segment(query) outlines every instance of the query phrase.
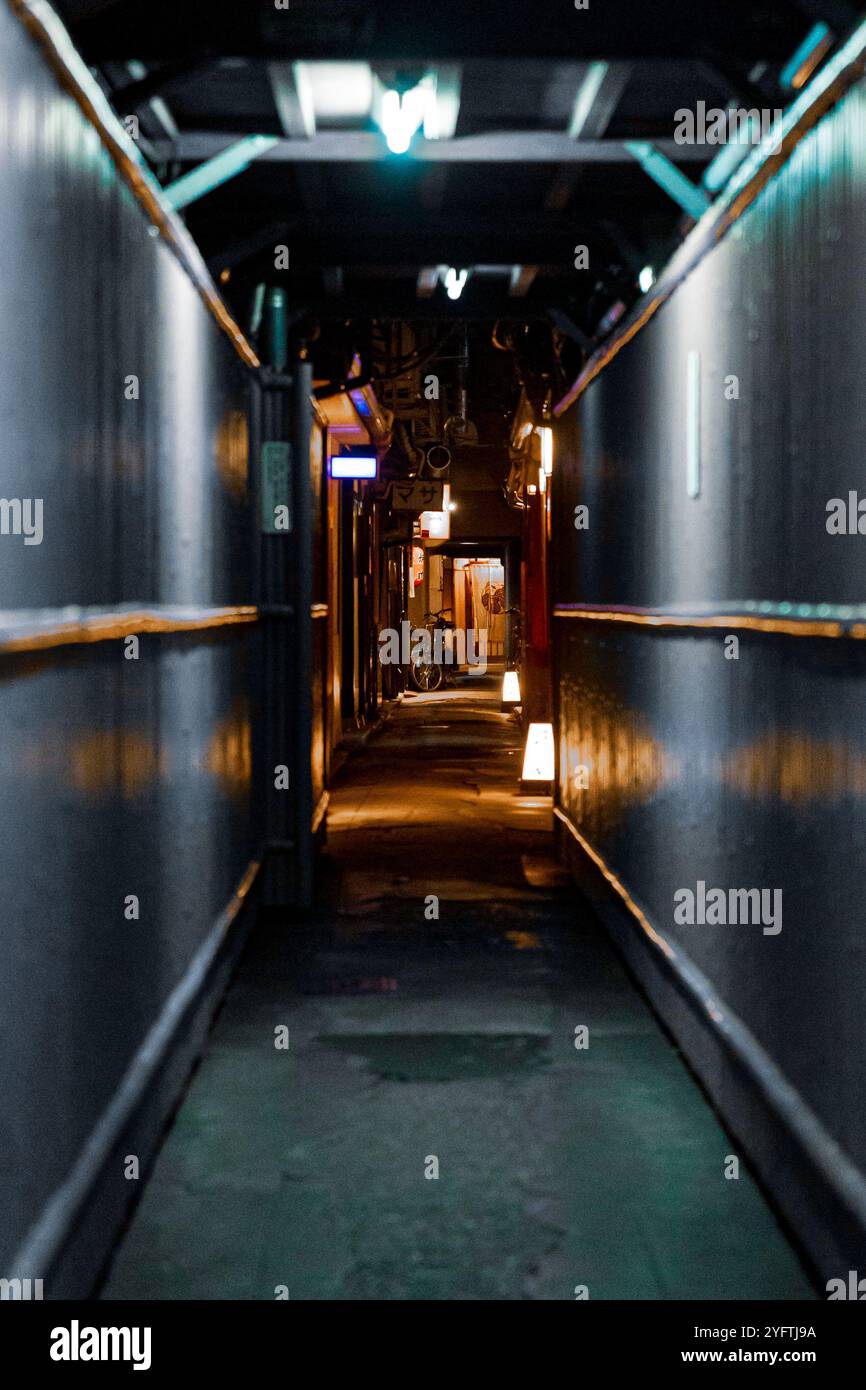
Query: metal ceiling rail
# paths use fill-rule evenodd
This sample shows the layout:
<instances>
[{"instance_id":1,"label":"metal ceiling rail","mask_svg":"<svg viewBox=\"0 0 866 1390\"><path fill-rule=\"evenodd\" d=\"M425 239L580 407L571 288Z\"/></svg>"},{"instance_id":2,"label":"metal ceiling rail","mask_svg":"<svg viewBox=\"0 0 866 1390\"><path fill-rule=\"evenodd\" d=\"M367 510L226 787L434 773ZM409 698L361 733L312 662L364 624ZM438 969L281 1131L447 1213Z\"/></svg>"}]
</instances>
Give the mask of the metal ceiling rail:
<instances>
[{"instance_id":1,"label":"metal ceiling rail","mask_svg":"<svg viewBox=\"0 0 866 1390\"><path fill-rule=\"evenodd\" d=\"M85 117L97 132L118 173L193 283L204 304L246 365L255 369L260 365L259 358L219 294L195 243L143 160L141 154L78 53L64 25L46 0L8 0L11 9L40 49L63 89L72 97Z\"/></svg>"},{"instance_id":2,"label":"metal ceiling rail","mask_svg":"<svg viewBox=\"0 0 866 1390\"><path fill-rule=\"evenodd\" d=\"M404 155L394 156L379 132L359 130L318 131L312 138L278 139L263 137L273 141L256 156L259 163L283 162L394 163L397 159L407 162L558 164L615 163L631 164L635 161L628 142L616 139L573 139L566 131L503 131L435 140L418 137ZM237 132L182 131L175 140L154 140L154 152L161 158L188 162L207 161L231 149L239 138ZM653 147L678 162L708 164L712 158L713 147L679 144L672 138L653 139Z\"/></svg>"},{"instance_id":3,"label":"metal ceiling rail","mask_svg":"<svg viewBox=\"0 0 866 1390\"><path fill-rule=\"evenodd\" d=\"M553 408L556 417L568 410L621 349L641 331L709 252L752 205L764 188L786 163L802 140L866 73L866 21L862 22L835 56L815 76L764 140L749 154L731 178L721 195L696 223L650 291L638 303L588 361L563 398Z\"/></svg>"}]
</instances>

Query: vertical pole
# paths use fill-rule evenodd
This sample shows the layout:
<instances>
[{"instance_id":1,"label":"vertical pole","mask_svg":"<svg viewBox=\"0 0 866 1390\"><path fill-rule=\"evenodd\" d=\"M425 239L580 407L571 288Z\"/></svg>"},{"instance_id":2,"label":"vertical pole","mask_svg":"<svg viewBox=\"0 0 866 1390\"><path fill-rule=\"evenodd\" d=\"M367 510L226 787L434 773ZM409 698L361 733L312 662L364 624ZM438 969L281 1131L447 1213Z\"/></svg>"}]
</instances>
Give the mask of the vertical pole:
<instances>
[{"instance_id":1,"label":"vertical pole","mask_svg":"<svg viewBox=\"0 0 866 1390\"><path fill-rule=\"evenodd\" d=\"M286 906L297 903L297 863L299 854L295 780L296 748L294 744L294 635L299 621L293 593L293 570L297 536L295 529L277 531L274 522L274 503L291 500L291 490L283 497L282 488L291 476L291 380L283 373L287 360L287 325L285 291L271 288L264 295L262 340L265 365L261 370L256 392L255 473L253 500L259 544L259 602L263 610L261 706L261 813L266 827L267 857L262 900L267 905ZM289 789L276 784L277 767L289 767ZM279 481L279 464L286 475Z\"/></svg>"},{"instance_id":2,"label":"vertical pole","mask_svg":"<svg viewBox=\"0 0 866 1390\"><path fill-rule=\"evenodd\" d=\"M354 492L345 484L340 484L340 558L342 662L341 679L341 713L344 719L355 719L355 684L356 680L355 659L354 539Z\"/></svg>"},{"instance_id":3,"label":"vertical pole","mask_svg":"<svg viewBox=\"0 0 866 1390\"><path fill-rule=\"evenodd\" d=\"M268 854L263 894L264 904L285 906L293 902L296 876L294 866L297 853L296 826L292 785L294 750L288 738L293 716L291 679L293 636L298 617L291 603L290 566L294 536L290 533L275 534L265 529L266 518L263 497L264 450L289 446L289 422L286 379L277 377L270 370L262 375L259 393L256 488L255 493L256 520L260 543L260 577L259 600L264 612L262 643L263 682L262 713L264 758L262 783ZM289 767L289 790L276 788L276 768ZM267 497L268 507L274 498Z\"/></svg>"},{"instance_id":4,"label":"vertical pole","mask_svg":"<svg viewBox=\"0 0 866 1390\"><path fill-rule=\"evenodd\" d=\"M264 789L268 787L268 703L270 695L268 676L269 619L265 617L259 627L255 648L255 671L252 704L252 803L250 809L252 836L257 853L264 849L269 837L268 796ZM250 458L250 501L252 558L251 562L252 584L252 600L261 610L267 599L264 581L264 559L260 524L261 504L260 460L262 440L262 388L258 376L249 378L248 387Z\"/></svg>"},{"instance_id":5,"label":"vertical pole","mask_svg":"<svg viewBox=\"0 0 866 1390\"><path fill-rule=\"evenodd\" d=\"M312 743L312 623L311 613L313 598L313 526L310 457L313 376L311 362L300 359L295 365L292 390L292 456L294 479L295 622L294 698L293 702L294 734L293 784L295 789L298 882L297 901L300 908L310 907L313 898L312 825L313 808L311 759Z\"/></svg>"}]
</instances>

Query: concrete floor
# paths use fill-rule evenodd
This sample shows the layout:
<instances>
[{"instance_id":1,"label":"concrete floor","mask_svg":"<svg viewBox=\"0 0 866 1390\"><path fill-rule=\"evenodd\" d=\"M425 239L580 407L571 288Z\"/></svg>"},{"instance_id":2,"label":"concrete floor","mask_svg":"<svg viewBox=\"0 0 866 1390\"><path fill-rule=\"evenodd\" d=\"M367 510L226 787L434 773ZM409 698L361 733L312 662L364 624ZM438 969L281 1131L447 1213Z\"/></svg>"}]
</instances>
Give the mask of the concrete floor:
<instances>
[{"instance_id":1,"label":"concrete floor","mask_svg":"<svg viewBox=\"0 0 866 1390\"><path fill-rule=\"evenodd\" d=\"M810 1299L813 1289L744 1165L736 1182L723 1178L726 1156L737 1151L585 906L562 881L552 860L550 802L517 794L520 729L500 712L491 680L408 701L343 772L332 799L325 901L314 923L299 928L275 913L263 915L113 1267L104 1297L126 1299L273 1299L282 1285L291 1299L573 1299L578 1285L593 1299ZM275 1028L289 1027L289 1050L274 1048ZM424 917L427 895L439 897L439 920ZM589 1048L575 1049L575 1028L589 1027Z\"/></svg>"}]
</instances>

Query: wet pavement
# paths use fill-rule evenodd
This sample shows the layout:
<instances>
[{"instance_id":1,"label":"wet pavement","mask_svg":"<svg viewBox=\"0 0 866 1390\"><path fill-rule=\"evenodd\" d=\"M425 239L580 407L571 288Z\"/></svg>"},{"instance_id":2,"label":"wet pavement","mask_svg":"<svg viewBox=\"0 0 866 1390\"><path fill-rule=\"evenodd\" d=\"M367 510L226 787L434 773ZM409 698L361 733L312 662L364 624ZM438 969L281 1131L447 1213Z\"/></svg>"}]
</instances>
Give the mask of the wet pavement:
<instances>
[{"instance_id":1,"label":"wet pavement","mask_svg":"<svg viewBox=\"0 0 866 1390\"><path fill-rule=\"evenodd\" d=\"M521 734L515 717L499 713L497 683L489 678L435 695L405 700L380 734L345 766L332 796L321 909L302 926L277 912L263 914L112 1268L103 1297L171 1299L575 1299L778 1299L815 1297L808 1278L743 1162L738 1180L725 1179L726 1159L739 1153L586 906L553 861L550 801L518 792Z\"/></svg>"}]
</instances>

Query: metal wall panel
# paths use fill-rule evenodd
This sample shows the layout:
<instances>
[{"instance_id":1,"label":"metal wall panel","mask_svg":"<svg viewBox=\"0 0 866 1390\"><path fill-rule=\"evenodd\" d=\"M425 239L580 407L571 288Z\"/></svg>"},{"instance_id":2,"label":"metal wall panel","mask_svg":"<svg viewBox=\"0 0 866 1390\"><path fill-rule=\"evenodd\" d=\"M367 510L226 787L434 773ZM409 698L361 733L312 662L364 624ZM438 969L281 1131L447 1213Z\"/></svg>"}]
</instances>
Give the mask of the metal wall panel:
<instances>
[{"instance_id":1,"label":"metal wall panel","mask_svg":"<svg viewBox=\"0 0 866 1390\"><path fill-rule=\"evenodd\" d=\"M559 804L665 936L700 967L726 1009L741 1019L849 1159L866 1169L866 1123L862 1103L866 1050L866 955L863 942L866 897L866 672L862 642L740 632L739 660L725 659L725 632L661 630L561 617L554 622L558 678ZM826 502L858 488L865 497L866 392L862 382L866 327L866 88L859 86L821 122L726 237L696 267L666 305L611 361L558 424L554 499L555 605L710 606L722 611L749 601L846 621L866 599L866 536L827 534ZM676 925L673 894L702 880L709 886L782 888L783 929L765 936L759 926ZM688 353L701 353L700 492L688 492ZM574 530L574 506L589 505L589 530Z\"/></svg>"},{"instance_id":2,"label":"metal wall panel","mask_svg":"<svg viewBox=\"0 0 866 1390\"><path fill-rule=\"evenodd\" d=\"M3 884L0 948L0 1274L76 1157L154 1019L234 889L251 856L249 675L258 637L247 627L190 636L142 636L139 660L127 660L119 640L36 657L0 657L0 880ZM233 605L251 602L244 370L178 263L149 225L72 99L61 92L21 27L3 5L0 27L0 497L43 500L42 544L25 545L22 535L0 535L0 609L18 611L80 605L106 610L122 604ZM140 919L126 920L123 900L132 893L140 899Z\"/></svg>"}]
</instances>

